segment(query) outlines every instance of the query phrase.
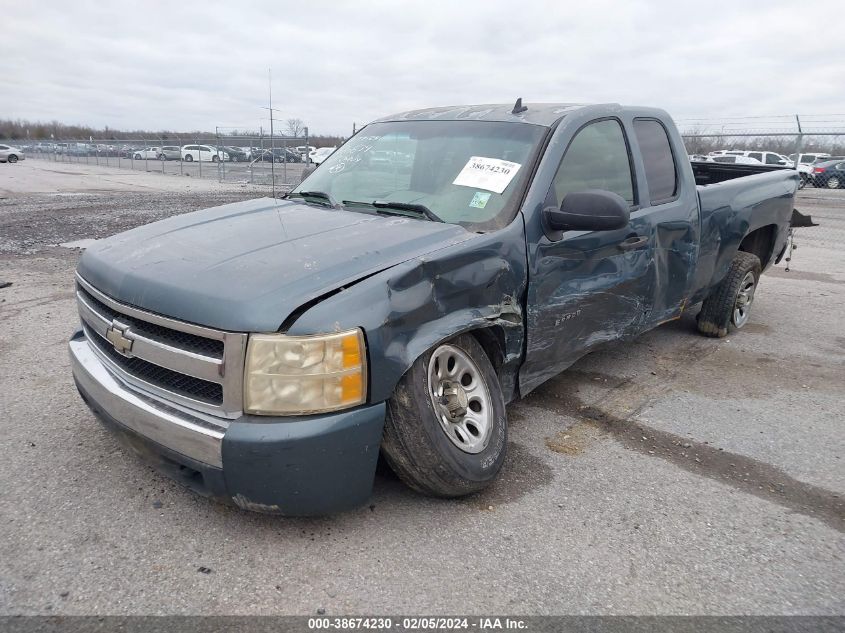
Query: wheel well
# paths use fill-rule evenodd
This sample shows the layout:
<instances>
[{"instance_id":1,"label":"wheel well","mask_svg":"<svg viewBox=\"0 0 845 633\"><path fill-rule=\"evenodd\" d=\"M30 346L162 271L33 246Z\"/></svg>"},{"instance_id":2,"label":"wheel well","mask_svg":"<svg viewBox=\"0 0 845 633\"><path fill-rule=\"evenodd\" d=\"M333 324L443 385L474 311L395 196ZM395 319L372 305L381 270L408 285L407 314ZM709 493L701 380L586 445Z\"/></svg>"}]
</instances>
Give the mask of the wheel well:
<instances>
[{"instance_id":1,"label":"wheel well","mask_svg":"<svg viewBox=\"0 0 845 633\"><path fill-rule=\"evenodd\" d=\"M501 371L504 360L505 340L504 331L499 326L491 326L469 331L469 334L475 337L482 347L490 360L498 376L501 377Z\"/></svg>"},{"instance_id":2,"label":"wheel well","mask_svg":"<svg viewBox=\"0 0 845 633\"><path fill-rule=\"evenodd\" d=\"M776 225L767 225L753 231L744 237L740 245L738 250L752 254L758 257L764 269L771 259L773 254L776 231Z\"/></svg>"}]
</instances>

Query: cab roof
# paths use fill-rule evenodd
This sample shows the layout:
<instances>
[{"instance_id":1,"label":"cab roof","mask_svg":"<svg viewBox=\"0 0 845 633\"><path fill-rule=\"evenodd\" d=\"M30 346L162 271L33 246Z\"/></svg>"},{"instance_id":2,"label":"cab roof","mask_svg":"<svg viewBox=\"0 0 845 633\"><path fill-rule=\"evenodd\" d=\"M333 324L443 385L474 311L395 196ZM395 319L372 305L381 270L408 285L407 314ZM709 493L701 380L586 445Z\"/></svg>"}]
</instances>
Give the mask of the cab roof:
<instances>
[{"instance_id":1,"label":"cab roof","mask_svg":"<svg viewBox=\"0 0 845 633\"><path fill-rule=\"evenodd\" d=\"M514 104L457 105L415 110L396 114L380 118L373 122L381 122L411 120L474 120L524 123L548 127L553 125L564 116L592 104L552 103L525 103L523 111L517 114L512 113L515 108Z\"/></svg>"}]
</instances>

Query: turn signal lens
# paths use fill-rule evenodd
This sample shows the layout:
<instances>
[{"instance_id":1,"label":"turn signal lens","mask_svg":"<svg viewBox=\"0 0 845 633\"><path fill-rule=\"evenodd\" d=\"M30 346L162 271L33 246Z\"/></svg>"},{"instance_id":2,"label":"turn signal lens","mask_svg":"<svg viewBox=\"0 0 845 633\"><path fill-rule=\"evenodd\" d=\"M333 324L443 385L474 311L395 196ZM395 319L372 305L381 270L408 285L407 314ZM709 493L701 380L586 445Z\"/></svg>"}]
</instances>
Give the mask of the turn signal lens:
<instances>
[{"instance_id":1,"label":"turn signal lens","mask_svg":"<svg viewBox=\"0 0 845 633\"><path fill-rule=\"evenodd\" d=\"M286 415L318 413L339 410L362 404L366 397L366 356L363 334L360 328L334 334L311 336L290 336L279 334L250 334L247 350L244 381L244 408L246 412L259 415Z\"/></svg>"}]
</instances>

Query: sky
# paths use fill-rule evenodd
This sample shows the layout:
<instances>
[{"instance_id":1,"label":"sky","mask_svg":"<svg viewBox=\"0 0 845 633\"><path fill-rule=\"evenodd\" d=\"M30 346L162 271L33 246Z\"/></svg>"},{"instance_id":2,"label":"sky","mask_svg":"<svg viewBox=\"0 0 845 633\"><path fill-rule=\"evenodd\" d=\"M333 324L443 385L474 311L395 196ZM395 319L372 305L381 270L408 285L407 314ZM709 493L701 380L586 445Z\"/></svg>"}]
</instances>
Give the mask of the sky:
<instances>
[{"instance_id":1,"label":"sky","mask_svg":"<svg viewBox=\"0 0 845 633\"><path fill-rule=\"evenodd\" d=\"M175 1L0 0L4 36L0 37L0 85L7 97L0 102L0 118L17 118L126 129L183 131L268 128L268 69L272 69L272 93L276 119L301 118L313 134L350 134L353 127L394 112L439 105L526 102L618 103L662 107L678 119L805 114L845 114L845 56L842 48L845 7L834 20L812 10L814 3L774 0L694 2L687 0L591 0L543 2L529 0L356 2L289 0L224 2L183 0Z\"/></svg>"}]
</instances>

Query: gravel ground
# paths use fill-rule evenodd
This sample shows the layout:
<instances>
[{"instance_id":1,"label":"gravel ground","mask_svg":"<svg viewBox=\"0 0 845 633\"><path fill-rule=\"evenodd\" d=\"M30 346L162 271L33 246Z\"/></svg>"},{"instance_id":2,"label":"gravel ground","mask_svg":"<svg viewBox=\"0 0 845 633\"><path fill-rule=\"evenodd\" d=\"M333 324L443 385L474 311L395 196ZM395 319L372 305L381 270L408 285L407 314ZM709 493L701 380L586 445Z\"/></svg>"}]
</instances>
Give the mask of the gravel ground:
<instances>
[{"instance_id":1,"label":"gravel ground","mask_svg":"<svg viewBox=\"0 0 845 633\"><path fill-rule=\"evenodd\" d=\"M845 306L845 191L803 190L797 205L824 225L802 231L791 272L782 264L764 277L748 327L724 340L697 337L691 315L624 344L593 353L507 411L512 427L507 465L498 481L483 494L455 502L417 496L381 467L369 506L341 515L316 519L288 519L258 515L214 504L183 489L125 452L82 404L71 381L65 343L77 320L70 285L79 250L56 247L66 241L99 237L178 212L255 196L256 192L233 189L176 193L169 189L56 196L13 192L0 168L0 276L14 284L0 292L0 614L304 614L325 613L845 614L843 421L845 410L845 333L840 316ZM97 190L102 177L88 173L89 188Z\"/></svg>"}]
</instances>

